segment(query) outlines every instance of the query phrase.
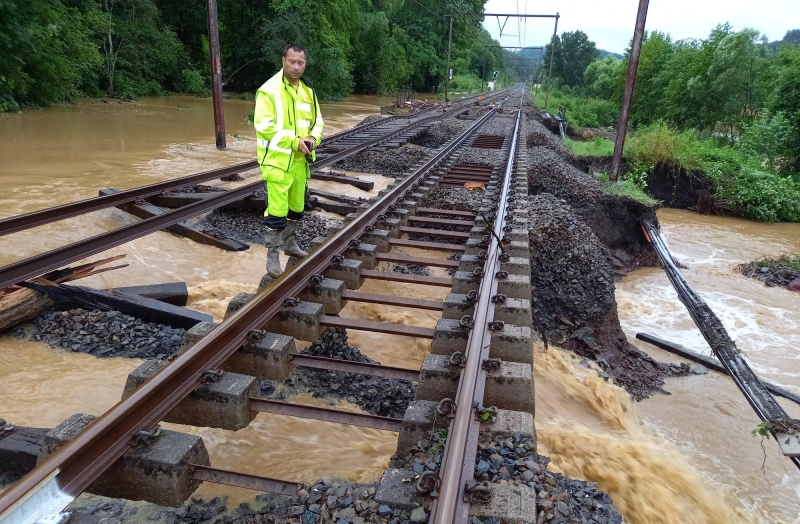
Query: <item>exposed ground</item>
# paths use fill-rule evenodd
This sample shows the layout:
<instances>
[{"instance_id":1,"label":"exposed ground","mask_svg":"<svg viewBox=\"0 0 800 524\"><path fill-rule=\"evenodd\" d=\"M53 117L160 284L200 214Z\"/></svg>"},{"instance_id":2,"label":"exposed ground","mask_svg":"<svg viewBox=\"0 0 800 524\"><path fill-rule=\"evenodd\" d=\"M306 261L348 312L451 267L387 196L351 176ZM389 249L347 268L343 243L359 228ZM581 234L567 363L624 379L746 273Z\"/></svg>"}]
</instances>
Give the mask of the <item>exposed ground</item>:
<instances>
[{"instance_id":1,"label":"exposed ground","mask_svg":"<svg viewBox=\"0 0 800 524\"><path fill-rule=\"evenodd\" d=\"M638 223L644 216L655 220L655 208L624 197L605 194L599 181L572 166L559 143L554 143L543 133L541 124L531 121L528 133L528 144L543 144L529 148L529 204L528 209L532 295L535 319L545 332L549 340L597 362L605 374L639 400L655 392L663 392L664 377L689 373L689 366L668 365L657 362L628 342L620 326L614 294L614 270L627 270L641 264L652 265L655 260Z\"/></svg>"}]
</instances>

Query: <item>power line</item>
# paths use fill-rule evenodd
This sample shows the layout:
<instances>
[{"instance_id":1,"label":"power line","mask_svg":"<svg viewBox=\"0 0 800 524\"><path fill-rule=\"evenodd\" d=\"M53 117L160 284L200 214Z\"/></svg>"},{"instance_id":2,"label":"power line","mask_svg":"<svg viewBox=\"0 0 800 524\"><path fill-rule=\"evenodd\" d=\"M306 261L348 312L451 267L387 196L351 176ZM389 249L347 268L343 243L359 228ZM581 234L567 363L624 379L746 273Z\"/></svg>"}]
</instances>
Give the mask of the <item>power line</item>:
<instances>
[{"instance_id":1,"label":"power line","mask_svg":"<svg viewBox=\"0 0 800 524\"><path fill-rule=\"evenodd\" d=\"M421 3L417 0L413 0L414 2L432 14L438 17L439 15L434 12L430 9Z\"/></svg>"}]
</instances>

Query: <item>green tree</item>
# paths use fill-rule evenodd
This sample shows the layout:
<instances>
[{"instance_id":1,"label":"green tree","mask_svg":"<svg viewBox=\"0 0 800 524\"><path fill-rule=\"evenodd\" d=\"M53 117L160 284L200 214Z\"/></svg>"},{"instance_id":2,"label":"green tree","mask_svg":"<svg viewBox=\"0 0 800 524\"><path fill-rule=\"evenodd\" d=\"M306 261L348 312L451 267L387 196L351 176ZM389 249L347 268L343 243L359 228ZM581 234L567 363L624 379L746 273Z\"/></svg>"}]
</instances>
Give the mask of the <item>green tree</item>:
<instances>
[{"instance_id":1,"label":"green tree","mask_svg":"<svg viewBox=\"0 0 800 524\"><path fill-rule=\"evenodd\" d=\"M4 55L0 63L0 111L16 110L20 105L47 105L69 100L81 94L81 88L87 78L91 78L95 69L100 64L100 57L94 38L99 26L99 13L93 0L76 0L62 2L57 0L3 0L0 4L0 47Z\"/></svg>"},{"instance_id":2,"label":"green tree","mask_svg":"<svg viewBox=\"0 0 800 524\"><path fill-rule=\"evenodd\" d=\"M767 39L751 28L740 31L728 34L721 39L715 51L713 60L708 71L711 89L710 95L720 101L717 122L727 130L732 141L745 124L751 122L762 105L764 97L760 82L766 63Z\"/></svg>"},{"instance_id":3,"label":"green tree","mask_svg":"<svg viewBox=\"0 0 800 524\"><path fill-rule=\"evenodd\" d=\"M584 72L584 89L587 95L599 98L610 99L614 98L616 87L616 80L620 73L622 66L622 61L610 55L602 59L596 60L590 63Z\"/></svg>"},{"instance_id":4,"label":"green tree","mask_svg":"<svg viewBox=\"0 0 800 524\"><path fill-rule=\"evenodd\" d=\"M599 57L599 53L594 42L590 41L587 35L579 30L574 32L565 32L555 38L555 51L553 59L553 75L561 79L565 85L576 87L583 86L584 73L589 64ZM552 42L545 47L545 68L549 68Z\"/></svg>"},{"instance_id":5,"label":"green tree","mask_svg":"<svg viewBox=\"0 0 800 524\"><path fill-rule=\"evenodd\" d=\"M767 107L774 112L782 111L790 128L784 153L785 159L782 165L782 171L786 173L794 173L800 182L800 46L792 45L784 45L766 72L766 84L772 87L767 97Z\"/></svg>"}]
</instances>

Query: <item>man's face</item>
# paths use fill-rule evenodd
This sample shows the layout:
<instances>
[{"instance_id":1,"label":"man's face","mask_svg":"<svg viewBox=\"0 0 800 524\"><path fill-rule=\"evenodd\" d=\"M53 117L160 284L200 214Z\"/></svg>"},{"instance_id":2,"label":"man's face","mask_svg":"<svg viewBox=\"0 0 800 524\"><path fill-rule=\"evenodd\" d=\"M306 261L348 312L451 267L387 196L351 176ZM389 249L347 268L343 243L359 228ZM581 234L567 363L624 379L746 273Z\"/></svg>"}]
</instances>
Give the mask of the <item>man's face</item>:
<instances>
[{"instance_id":1,"label":"man's face","mask_svg":"<svg viewBox=\"0 0 800 524\"><path fill-rule=\"evenodd\" d=\"M305 53L292 50L294 49L289 49L286 56L282 59L284 74L289 80L299 80L304 73L306 65Z\"/></svg>"}]
</instances>

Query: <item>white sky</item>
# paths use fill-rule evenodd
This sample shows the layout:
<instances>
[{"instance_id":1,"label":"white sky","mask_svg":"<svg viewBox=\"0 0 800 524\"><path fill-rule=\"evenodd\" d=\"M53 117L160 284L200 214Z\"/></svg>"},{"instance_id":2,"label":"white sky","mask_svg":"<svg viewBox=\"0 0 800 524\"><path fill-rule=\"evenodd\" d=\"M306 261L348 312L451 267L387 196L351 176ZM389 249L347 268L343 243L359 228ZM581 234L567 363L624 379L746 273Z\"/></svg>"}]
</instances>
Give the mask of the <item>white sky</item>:
<instances>
[{"instance_id":1,"label":"white sky","mask_svg":"<svg viewBox=\"0 0 800 524\"><path fill-rule=\"evenodd\" d=\"M646 30L658 30L671 34L674 40L692 37L704 39L717 24L729 22L735 30L754 28L767 36L769 41L780 40L789 29L800 28L800 0L650 0L646 26ZM524 0L487 0L485 13L497 13L560 14L558 33L581 30L602 49L623 54L633 34L639 0L548 0L544 1ZM509 18L501 38L497 17L485 19L484 26L503 46L534 46L545 45L553 35L553 19L528 19L527 25L519 19Z\"/></svg>"}]
</instances>

